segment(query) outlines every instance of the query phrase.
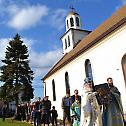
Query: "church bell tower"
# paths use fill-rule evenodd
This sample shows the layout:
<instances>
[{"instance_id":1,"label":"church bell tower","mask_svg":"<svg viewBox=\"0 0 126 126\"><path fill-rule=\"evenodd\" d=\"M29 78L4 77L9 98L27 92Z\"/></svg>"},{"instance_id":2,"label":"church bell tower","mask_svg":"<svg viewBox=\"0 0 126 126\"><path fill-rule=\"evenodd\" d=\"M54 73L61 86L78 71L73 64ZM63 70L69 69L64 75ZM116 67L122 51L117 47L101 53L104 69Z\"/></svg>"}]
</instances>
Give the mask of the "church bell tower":
<instances>
[{"instance_id":1,"label":"church bell tower","mask_svg":"<svg viewBox=\"0 0 126 126\"><path fill-rule=\"evenodd\" d=\"M63 53L65 54L70 52L77 44L81 40L87 35L91 32L90 31L82 30L82 25L81 21L80 16L79 14L72 10L73 11L71 11L67 14L65 22L66 22L66 31L62 37L61 36L61 40L63 45Z\"/></svg>"},{"instance_id":2,"label":"church bell tower","mask_svg":"<svg viewBox=\"0 0 126 126\"><path fill-rule=\"evenodd\" d=\"M66 31L67 31L71 28L77 29L81 29L81 22L80 17L78 13L71 11L73 12L69 12L66 18Z\"/></svg>"}]
</instances>

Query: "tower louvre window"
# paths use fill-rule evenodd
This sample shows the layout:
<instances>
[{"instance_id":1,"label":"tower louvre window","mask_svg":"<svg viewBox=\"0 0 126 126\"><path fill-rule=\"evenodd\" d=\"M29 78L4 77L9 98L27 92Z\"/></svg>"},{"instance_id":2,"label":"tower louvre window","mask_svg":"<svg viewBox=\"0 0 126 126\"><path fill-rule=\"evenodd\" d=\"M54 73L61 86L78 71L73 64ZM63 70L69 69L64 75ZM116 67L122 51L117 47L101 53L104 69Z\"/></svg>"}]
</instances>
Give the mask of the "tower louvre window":
<instances>
[{"instance_id":1,"label":"tower louvre window","mask_svg":"<svg viewBox=\"0 0 126 126\"><path fill-rule=\"evenodd\" d=\"M69 30L69 24L67 19L67 27Z\"/></svg>"},{"instance_id":2,"label":"tower louvre window","mask_svg":"<svg viewBox=\"0 0 126 126\"><path fill-rule=\"evenodd\" d=\"M71 27L75 26L74 25L74 21L72 17L71 16L70 21Z\"/></svg>"},{"instance_id":3,"label":"tower louvre window","mask_svg":"<svg viewBox=\"0 0 126 126\"><path fill-rule=\"evenodd\" d=\"M79 28L79 19L80 18L76 17L76 24Z\"/></svg>"},{"instance_id":4,"label":"tower louvre window","mask_svg":"<svg viewBox=\"0 0 126 126\"><path fill-rule=\"evenodd\" d=\"M70 45L70 37L68 35L68 48Z\"/></svg>"},{"instance_id":5,"label":"tower louvre window","mask_svg":"<svg viewBox=\"0 0 126 126\"><path fill-rule=\"evenodd\" d=\"M67 49L67 40L65 38L65 49Z\"/></svg>"}]
</instances>

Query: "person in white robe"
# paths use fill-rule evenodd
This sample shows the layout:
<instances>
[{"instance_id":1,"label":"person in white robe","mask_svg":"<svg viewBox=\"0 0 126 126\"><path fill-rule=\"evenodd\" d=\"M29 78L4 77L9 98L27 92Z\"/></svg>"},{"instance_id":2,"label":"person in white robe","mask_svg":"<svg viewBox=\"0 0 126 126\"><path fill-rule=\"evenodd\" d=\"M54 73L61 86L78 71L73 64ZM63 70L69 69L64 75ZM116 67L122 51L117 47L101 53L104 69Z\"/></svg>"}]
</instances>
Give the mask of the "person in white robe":
<instances>
[{"instance_id":1,"label":"person in white robe","mask_svg":"<svg viewBox=\"0 0 126 126\"><path fill-rule=\"evenodd\" d=\"M96 96L97 93L95 92L93 92L92 86L92 82L90 78L86 78L85 81L83 88L82 100L81 105L81 121L80 126L102 126L102 114L100 110L100 107L97 101Z\"/></svg>"}]
</instances>

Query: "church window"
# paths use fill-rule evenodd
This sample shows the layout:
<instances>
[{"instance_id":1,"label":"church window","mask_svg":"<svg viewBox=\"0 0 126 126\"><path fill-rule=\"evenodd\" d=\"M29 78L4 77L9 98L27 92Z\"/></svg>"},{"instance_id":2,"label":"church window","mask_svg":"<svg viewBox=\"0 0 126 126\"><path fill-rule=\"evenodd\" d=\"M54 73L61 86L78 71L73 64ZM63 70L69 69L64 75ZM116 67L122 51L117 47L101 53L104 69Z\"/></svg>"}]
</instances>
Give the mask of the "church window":
<instances>
[{"instance_id":1,"label":"church window","mask_svg":"<svg viewBox=\"0 0 126 126\"><path fill-rule=\"evenodd\" d=\"M125 84L126 86L126 53L123 57L121 62L122 62L123 75L124 76Z\"/></svg>"},{"instance_id":2,"label":"church window","mask_svg":"<svg viewBox=\"0 0 126 126\"><path fill-rule=\"evenodd\" d=\"M67 71L65 74L65 80L66 92L69 90L70 90L69 80L69 76Z\"/></svg>"},{"instance_id":3,"label":"church window","mask_svg":"<svg viewBox=\"0 0 126 126\"><path fill-rule=\"evenodd\" d=\"M74 21L72 17L71 16L70 21L71 27L75 26L74 25Z\"/></svg>"},{"instance_id":4,"label":"church window","mask_svg":"<svg viewBox=\"0 0 126 126\"><path fill-rule=\"evenodd\" d=\"M91 64L89 59L86 59L85 64L85 69L86 77L88 77L92 79L93 81L92 69Z\"/></svg>"},{"instance_id":5,"label":"church window","mask_svg":"<svg viewBox=\"0 0 126 126\"><path fill-rule=\"evenodd\" d=\"M53 101L56 101L56 95L55 86L55 82L53 78L52 82L52 86L53 94Z\"/></svg>"},{"instance_id":6,"label":"church window","mask_svg":"<svg viewBox=\"0 0 126 126\"><path fill-rule=\"evenodd\" d=\"M67 40L65 38L65 49L67 49Z\"/></svg>"},{"instance_id":7,"label":"church window","mask_svg":"<svg viewBox=\"0 0 126 126\"><path fill-rule=\"evenodd\" d=\"M69 24L67 19L67 27L69 30Z\"/></svg>"},{"instance_id":8,"label":"church window","mask_svg":"<svg viewBox=\"0 0 126 126\"><path fill-rule=\"evenodd\" d=\"M68 35L68 48L70 45L70 37Z\"/></svg>"},{"instance_id":9,"label":"church window","mask_svg":"<svg viewBox=\"0 0 126 126\"><path fill-rule=\"evenodd\" d=\"M80 18L76 17L76 25L79 26L79 19Z\"/></svg>"}]
</instances>

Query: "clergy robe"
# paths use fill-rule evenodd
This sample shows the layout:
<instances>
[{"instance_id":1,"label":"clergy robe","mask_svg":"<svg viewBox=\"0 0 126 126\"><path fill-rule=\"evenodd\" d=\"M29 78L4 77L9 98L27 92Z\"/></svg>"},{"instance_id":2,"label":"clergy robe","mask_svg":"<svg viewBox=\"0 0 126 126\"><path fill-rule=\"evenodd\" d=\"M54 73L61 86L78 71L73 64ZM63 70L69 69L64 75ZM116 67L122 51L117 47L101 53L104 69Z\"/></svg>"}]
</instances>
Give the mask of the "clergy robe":
<instances>
[{"instance_id":1,"label":"clergy robe","mask_svg":"<svg viewBox=\"0 0 126 126\"><path fill-rule=\"evenodd\" d=\"M110 104L104 104L103 107L103 126L124 126L123 110L120 96L120 93L117 88L113 86L113 87L110 88L111 95L111 99L113 99L108 103Z\"/></svg>"},{"instance_id":2,"label":"clergy robe","mask_svg":"<svg viewBox=\"0 0 126 126\"><path fill-rule=\"evenodd\" d=\"M100 109L100 107L97 101L96 96L96 92L89 91L85 91L82 96L81 112L81 125L79 126L102 126L102 115Z\"/></svg>"}]
</instances>

